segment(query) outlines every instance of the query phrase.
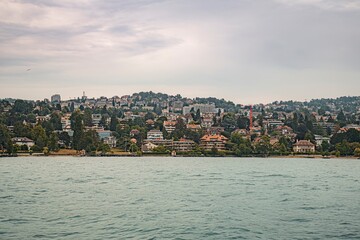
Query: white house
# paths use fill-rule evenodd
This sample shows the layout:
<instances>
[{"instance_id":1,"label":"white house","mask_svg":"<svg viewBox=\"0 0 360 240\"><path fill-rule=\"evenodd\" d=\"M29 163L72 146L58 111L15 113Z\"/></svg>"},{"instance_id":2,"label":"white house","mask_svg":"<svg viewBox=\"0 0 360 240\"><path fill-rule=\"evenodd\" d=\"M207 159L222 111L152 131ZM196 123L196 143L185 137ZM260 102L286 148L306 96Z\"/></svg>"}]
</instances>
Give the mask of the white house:
<instances>
[{"instance_id":1,"label":"white house","mask_svg":"<svg viewBox=\"0 0 360 240\"><path fill-rule=\"evenodd\" d=\"M17 145L21 146L25 145L29 148L35 145L34 141L26 137L14 137L16 138L12 138L12 142Z\"/></svg>"},{"instance_id":2,"label":"white house","mask_svg":"<svg viewBox=\"0 0 360 240\"><path fill-rule=\"evenodd\" d=\"M150 130L147 134L147 139L152 140L158 139L162 140L163 138L163 133L159 130L157 130L153 129L155 130Z\"/></svg>"}]
</instances>

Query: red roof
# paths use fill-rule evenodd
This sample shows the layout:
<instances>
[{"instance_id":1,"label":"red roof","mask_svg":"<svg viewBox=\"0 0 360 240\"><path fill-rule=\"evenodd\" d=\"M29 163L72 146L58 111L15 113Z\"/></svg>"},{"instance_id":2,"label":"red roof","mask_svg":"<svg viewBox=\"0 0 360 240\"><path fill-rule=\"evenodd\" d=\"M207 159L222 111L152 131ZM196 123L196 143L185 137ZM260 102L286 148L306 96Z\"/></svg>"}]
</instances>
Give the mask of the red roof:
<instances>
[{"instance_id":1,"label":"red roof","mask_svg":"<svg viewBox=\"0 0 360 240\"><path fill-rule=\"evenodd\" d=\"M201 141L226 141L229 139L225 137L226 136L220 135L212 135L206 134L208 135L204 135L201 139Z\"/></svg>"}]
</instances>

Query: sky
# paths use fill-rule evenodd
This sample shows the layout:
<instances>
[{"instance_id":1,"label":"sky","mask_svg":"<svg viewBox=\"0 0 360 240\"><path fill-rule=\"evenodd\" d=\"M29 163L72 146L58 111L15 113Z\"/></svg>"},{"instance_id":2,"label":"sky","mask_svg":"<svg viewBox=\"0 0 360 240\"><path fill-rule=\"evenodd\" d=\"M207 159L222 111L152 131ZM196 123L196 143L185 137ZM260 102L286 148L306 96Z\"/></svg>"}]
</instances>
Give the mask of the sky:
<instances>
[{"instance_id":1,"label":"sky","mask_svg":"<svg viewBox=\"0 0 360 240\"><path fill-rule=\"evenodd\" d=\"M64 100L81 96L84 90L87 97L120 96L142 91L161 92L174 95L179 94L186 97L217 97L243 104L258 103L267 103L278 100L308 100L316 98L329 98L343 96L358 96L360 92L360 0L106 0L17 0L0 0L0 98L45 99L58 92Z\"/></svg>"}]
</instances>

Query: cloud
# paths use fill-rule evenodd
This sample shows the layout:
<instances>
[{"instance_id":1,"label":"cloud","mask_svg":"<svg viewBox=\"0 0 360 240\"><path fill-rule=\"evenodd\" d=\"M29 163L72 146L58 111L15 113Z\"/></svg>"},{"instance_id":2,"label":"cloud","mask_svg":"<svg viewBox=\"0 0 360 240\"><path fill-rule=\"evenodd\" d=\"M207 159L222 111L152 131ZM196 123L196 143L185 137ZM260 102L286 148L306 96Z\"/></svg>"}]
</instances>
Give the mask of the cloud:
<instances>
[{"instance_id":1,"label":"cloud","mask_svg":"<svg viewBox=\"0 0 360 240\"><path fill-rule=\"evenodd\" d=\"M66 88L66 91L81 92L85 88L92 89L95 95L99 84L103 86L99 95L105 95L114 91L127 91L146 90L150 88L154 91L179 91L182 95L193 94L211 95L241 100L241 96L251 99L256 97L260 93L272 100L295 96L284 93L292 91L291 85L301 81L308 85L318 81L318 86L328 86L326 81L332 81L331 88L320 90L333 95L339 92L345 93L360 90L358 86L348 87L359 77L360 61L360 46L357 42L360 38L358 2L347 0L341 1L279 0L267 1L233 0L219 1L215 0L171 1L136 0L108 1L85 0L79 1L61 1L49 0L15 1L5 0L0 3L0 83L8 89L0 91L0 96L11 93L21 94L11 82L24 83L32 82L34 99L39 86L47 86L52 89L59 82L74 89ZM301 94L316 95L316 92L305 91L303 86ZM26 73L22 70L31 66L32 71ZM335 84L338 77L343 85ZM278 91L277 85L284 87L282 91Z\"/></svg>"},{"instance_id":2,"label":"cloud","mask_svg":"<svg viewBox=\"0 0 360 240\"><path fill-rule=\"evenodd\" d=\"M327 10L344 11L359 11L360 9L360 2L356 0L274 0L277 2L285 4L292 6L297 5L305 5L314 6L323 9Z\"/></svg>"}]
</instances>

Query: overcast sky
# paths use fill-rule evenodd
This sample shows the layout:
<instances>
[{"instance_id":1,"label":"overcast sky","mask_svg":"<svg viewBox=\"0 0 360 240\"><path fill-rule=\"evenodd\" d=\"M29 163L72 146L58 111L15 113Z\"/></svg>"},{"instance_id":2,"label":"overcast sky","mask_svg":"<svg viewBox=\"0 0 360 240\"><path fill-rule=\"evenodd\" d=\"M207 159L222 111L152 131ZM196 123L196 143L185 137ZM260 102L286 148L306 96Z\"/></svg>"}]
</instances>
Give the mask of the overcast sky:
<instances>
[{"instance_id":1,"label":"overcast sky","mask_svg":"<svg viewBox=\"0 0 360 240\"><path fill-rule=\"evenodd\" d=\"M117 0L58 0L26 0L20 1L0 0L0 98L44 99L58 92L65 99L81 96L84 90L89 97L123 95L141 91L151 91L193 97L203 97L212 96L240 103L265 103L277 100L308 100L315 98L360 95L360 0Z\"/></svg>"}]
</instances>

